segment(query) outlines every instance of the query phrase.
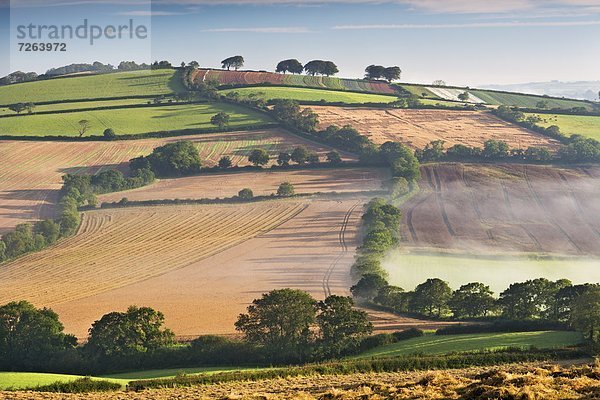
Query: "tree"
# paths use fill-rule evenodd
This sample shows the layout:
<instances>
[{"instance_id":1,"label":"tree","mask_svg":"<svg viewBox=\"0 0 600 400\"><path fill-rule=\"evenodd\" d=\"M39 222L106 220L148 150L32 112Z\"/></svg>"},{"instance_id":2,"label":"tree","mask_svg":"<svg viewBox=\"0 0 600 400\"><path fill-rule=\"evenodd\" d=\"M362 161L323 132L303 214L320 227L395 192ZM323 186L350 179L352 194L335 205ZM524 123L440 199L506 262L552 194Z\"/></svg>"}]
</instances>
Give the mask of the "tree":
<instances>
[{"instance_id":1,"label":"tree","mask_svg":"<svg viewBox=\"0 0 600 400\"><path fill-rule=\"evenodd\" d=\"M395 142L387 142L381 145L379 152L385 161L386 159L392 168L393 174L396 177L403 177L409 181L414 180L418 180L420 177L420 165L413 151L403 144Z\"/></svg>"},{"instance_id":2,"label":"tree","mask_svg":"<svg viewBox=\"0 0 600 400\"><path fill-rule=\"evenodd\" d=\"M572 304L572 309L571 322L574 327L582 331L587 338L592 341L597 341L599 336L600 326L600 286L596 285L587 288L585 291L575 298Z\"/></svg>"},{"instance_id":3,"label":"tree","mask_svg":"<svg viewBox=\"0 0 600 400\"><path fill-rule=\"evenodd\" d=\"M482 153L483 157L491 159L498 159L507 158L509 155L509 147L507 143L503 141L489 140L484 143L484 148Z\"/></svg>"},{"instance_id":4,"label":"tree","mask_svg":"<svg viewBox=\"0 0 600 400\"><path fill-rule=\"evenodd\" d=\"M377 274L365 274L356 284L352 286L350 290L353 296L370 301L379 293L380 289L388 285L387 281L384 278Z\"/></svg>"},{"instance_id":5,"label":"tree","mask_svg":"<svg viewBox=\"0 0 600 400\"><path fill-rule=\"evenodd\" d=\"M253 192L252 190L248 188L243 188L245 189L240 190L238 194L238 197L244 200L250 200L254 197Z\"/></svg>"},{"instance_id":6,"label":"tree","mask_svg":"<svg viewBox=\"0 0 600 400\"><path fill-rule=\"evenodd\" d=\"M525 159L529 161L533 161L544 162L550 161L552 159L552 155L547 148L531 146L527 148L524 154Z\"/></svg>"},{"instance_id":7,"label":"tree","mask_svg":"<svg viewBox=\"0 0 600 400\"><path fill-rule=\"evenodd\" d=\"M51 358L61 351L74 348L76 344L76 338L70 335L65 335L57 314L48 308L38 309L28 302L22 301L18 302L12 302L0 307L0 367L6 370L26 368L38 368Z\"/></svg>"},{"instance_id":8,"label":"tree","mask_svg":"<svg viewBox=\"0 0 600 400\"><path fill-rule=\"evenodd\" d=\"M26 107L25 103L18 103L10 105L8 107L10 110L19 114L26 109Z\"/></svg>"},{"instance_id":9,"label":"tree","mask_svg":"<svg viewBox=\"0 0 600 400\"><path fill-rule=\"evenodd\" d=\"M83 137L84 134L91 128L91 124L90 121L83 119L85 120L81 120L78 122L79 126L79 137Z\"/></svg>"},{"instance_id":10,"label":"tree","mask_svg":"<svg viewBox=\"0 0 600 400\"><path fill-rule=\"evenodd\" d=\"M385 67L378 65L369 65L365 70L365 79L374 80L380 79L384 74L385 70Z\"/></svg>"},{"instance_id":11,"label":"tree","mask_svg":"<svg viewBox=\"0 0 600 400\"><path fill-rule=\"evenodd\" d=\"M422 162L437 161L441 160L444 156L444 146L445 142L442 140L436 140L427 144L423 150L418 150L414 153L418 156L416 157Z\"/></svg>"},{"instance_id":12,"label":"tree","mask_svg":"<svg viewBox=\"0 0 600 400\"><path fill-rule=\"evenodd\" d=\"M150 167L153 172L158 176L181 176L194 174L200 172L201 168L201 162L198 150L192 141L180 141L173 143L169 143L163 146L155 148L151 154L144 158L131 159L130 166L132 170Z\"/></svg>"},{"instance_id":13,"label":"tree","mask_svg":"<svg viewBox=\"0 0 600 400\"><path fill-rule=\"evenodd\" d=\"M219 112L219 113L213 116L210 121L212 125L218 126L218 128L222 130L227 126L228 126L230 120L230 116L227 113L223 112Z\"/></svg>"},{"instance_id":14,"label":"tree","mask_svg":"<svg viewBox=\"0 0 600 400\"><path fill-rule=\"evenodd\" d=\"M173 332L163 327L164 323L164 314L151 308L131 306L126 312L112 312L103 316L93 323L89 331L89 338L85 347L87 351L101 357L125 357L144 352L152 352L172 344L174 339Z\"/></svg>"},{"instance_id":15,"label":"tree","mask_svg":"<svg viewBox=\"0 0 600 400\"><path fill-rule=\"evenodd\" d=\"M112 140L116 139L116 135L113 129L112 128L108 128L104 130L103 134L104 138L108 140Z\"/></svg>"},{"instance_id":16,"label":"tree","mask_svg":"<svg viewBox=\"0 0 600 400\"><path fill-rule=\"evenodd\" d=\"M36 105L33 103L29 102L25 104L25 109L27 110L28 114L32 114L34 109L35 109Z\"/></svg>"},{"instance_id":17,"label":"tree","mask_svg":"<svg viewBox=\"0 0 600 400\"><path fill-rule=\"evenodd\" d=\"M505 318L517 320L524 320L541 318L545 318L552 314L557 314L557 309L556 296L560 289L570 284L570 281L561 280L552 282L544 278L540 278L512 284L505 291L500 294L499 304L502 308L502 313Z\"/></svg>"},{"instance_id":18,"label":"tree","mask_svg":"<svg viewBox=\"0 0 600 400\"><path fill-rule=\"evenodd\" d=\"M448 301L451 299L452 291L447 282L437 278L432 278L421 284L416 287L414 293L410 306L413 311L430 316L435 316L440 317L444 315L448 308Z\"/></svg>"},{"instance_id":19,"label":"tree","mask_svg":"<svg viewBox=\"0 0 600 400\"><path fill-rule=\"evenodd\" d=\"M294 186L290 183L288 182L284 182L279 185L277 192L277 195L281 197L289 197L294 195L295 191Z\"/></svg>"},{"instance_id":20,"label":"tree","mask_svg":"<svg viewBox=\"0 0 600 400\"><path fill-rule=\"evenodd\" d=\"M339 70L336 64L330 61L325 61L322 68L321 73L326 76L331 76L336 75L339 71Z\"/></svg>"},{"instance_id":21,"label":"tree","mask_svg":"<svg viewBox=\"0 0 600 400\"><path fill-rule=\"evenodd\" d=\"M319 153L313 152L315 151L310 151L307 156L307 162L310 164L317 164L320 162L320 158L318 154Z\"/></svg>"},{"instance_id":22,"label":"tree","mask_svg":"<svg viewBox=\"0 0 600 400\"><path fill-rule=\"evenodd\" d=\"M276 70L277 73L283 73L290 72L293 74L301 74L303 71L303 65L296 59L291 59L287 60L284 60L278 63Z\"/></svg>"},{"instance_id":23,"label":"tree","mask_svg":"<svg viewBox=\"0 0 600 400\"><path fill-rule=\"evenodd\" d=\"M33 233L42 235L45 239L46 245L50 245L54 243L59 239L60 235L60 225L52 220L43 220L35 223L33 227Z\"/></svg>"},{"instance_id":24,"label":"tree","mask_svg":"<svg viewBox=\"0 0 600 400\"><path fill-rule=\"evenodd\" d=\"M338 165L342 163L342 159L338 151L332 150L334 151L329 152L326 154L326 158L328 162L334 165Z\"/></svg>"},{"instance_id":25,"label":"tree","mask_svg":"<svg viewBox=\"0 0 600 400\"><path fill-rule=\"evenodd\" d=\"M227 70L230 70L230 68L234 68L236 71L243 66L245 61L243 57L241 56L235 56L224 59L222 62L221 60L222 68L227 68Z\"/></svg>"},{"instance_id":26,"label":"tree","mask_svg":"<svg viewBox=\"0 0 600 400\"><path fill-rule=\"evenodd\" d=\"M289 289L279 289L262 295L261 299L255 299L247 309L247 314L240 314L235 324L236 330L242 332L248 342L264 347L274 355L293 358L301 358L306 348L311 341L311 333L310 328L314 324L316 316L316 301L307 293L299 290Z\"/></svg>"},{"instance_id":27,"label":"tree","mask_svg":"<svg viewBox=\"0 0 600 400\"><path fill-rule=\"evenodd\" d=\"M249 162L250 162L256 166L261 166L266 165L269 161L270 157L267 151L263 149L254 149L250 154L248 158Z\"/></svg>"},{"instance_id":28,"label":"tree","mask_svg":"<svg viewBox=\"0 0 600 400\"><path fill-rule=\"evenodd\" d=\"M304 65L304 71L309 75L310 75L314 76L318 74L322 74L322 73L324 69L324 64L325 62L321 60L313 60Z\"/></svg>"},{"instance_id":29,"label":"tree","mask_svg":"<svg viewBox=\"0 0 600 400\"><path fill-rule=\"evenodd\" d=\"M280 152L277 159L277 164L281 166L288 166L290 161L291 161L291 155L287 152Z\"/></svg>"},{"instance_id":30,"label":"tree","mask_svg":"<svg viewBox=\"0 0 600 400\"><path fill-rule=\"evenodd\" d=\"M391 83L392 81L399 80L401 76L401 69L397 66L392 66L394 67L389 67L385 68L382 74L382 77L386 79L387 81Z\"/></svg>"},{"instance_id":31,"label":"tree","mask_svg":"<svg viewBox=\"0 0 600 400\"><path fill-rule=\"evenodd\" d=\"M373 332L373 326L369 320L366 312L354 309L354 303L352 298L333 295L328 297L323 301L319 302L318 307L319 313L316 318L320 331L320 346L321 352L324 356L335 357L356 349L364 337Z\"/></svg>"},{"instance_id":32,"label":"tree","mask_svg":"<svg viewBox=\"0 0 600 400\"><path fill-rule=\"evenodd\" d=\"M546 109L548 106L548 102L546 100L542 100L536 103L536 108L542 109Z\"/></svg>"},{"instance_id":33,"label":"tree","mask_svg":"<svg viewBox=\"0 0 600 400\"><path fill-rule=\"evenodd\" d=\"M476 282L463 285L451 295L452 297L449 301L449 306L455 318L469 317L473 318L481 316L487 316L489 312L495 308L496 302L489 287L481 283Z\"/></svg>"},{"instance_id":34,"label":"tree","mask_svg":"<svg viewBox=\"0 0 600 400\"><path fill-rule=\"evenodd\" d=\"M232 165L232 161L230 157L228 156L223 156L219 161L218 166L219 164L219 168L224 169L230 168Z\"/></svg>"},{"instance_id":35,"label":"tree","mask_svg":"<svg viewBox=\"0 0 600 400\"><path fill-rule=\"evenodd\" d=\"M307 162L308 156L309 155L308 151L305 147L301 146L298 146L292 151L291 156L291 160L298 164L303 164Z\"/></svg>"},{"instance_id":36,"label":"tree","mask_svg":"<svg viewBox=\"0 0 600 400\"><path fill-rule=\"evenodd\" d=\"M469 100L470 96L468 92L466 91L457 95L458 99L461 101L467 102Z\"/></svg>"},{"instance_id":37,"label":"tree","mask_svg":"<svg viewBox=\"0 0 600 400\"><path fill-rule=\"evenodd\" d=\"M192 61L188 63L188 66L192 68L197 69L199 67L199 63L196 61Z\"/></svg>"}]
</instances>

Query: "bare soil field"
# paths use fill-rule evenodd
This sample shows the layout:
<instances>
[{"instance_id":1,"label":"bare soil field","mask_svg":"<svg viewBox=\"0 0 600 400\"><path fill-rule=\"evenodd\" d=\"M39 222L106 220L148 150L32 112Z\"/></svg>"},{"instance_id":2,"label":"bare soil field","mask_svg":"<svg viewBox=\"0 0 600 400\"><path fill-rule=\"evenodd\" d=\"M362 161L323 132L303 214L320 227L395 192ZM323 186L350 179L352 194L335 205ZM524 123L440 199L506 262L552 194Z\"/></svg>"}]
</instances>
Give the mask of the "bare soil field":
<instances>
[{"instance_id":1,"label":"bare soil field","mask_svg":"<svg viewBox=\"0 0 600 400\"><path fill-rule=\"evenodd\" d=\"M255 381L237 382L172 389L157 389L134 393L126 392L79 394L59 394L24 392L0 392L3 398L9 400L63 399L118 400L211 399L339 399L453 399L529 399L533 400L592 399L600 397L600 382L597 378L600 370L597 366L585 365L581 366L532 363L507 365L498 367L476 367L454 370L383 373L359 373L335 376L311 376Z\"/></svg>"},{"instance_id":2,"label":"bare soil field","mask_svg":"<svg viewBox=\"0 0 600 400\"><path fill-rule=\"evenodd\" d=\"M227 155L232 157L234 164L247 165L247 155L255 148L265 148L275 157L279 151L287 150L299 145L304 145L323 155L331 149L291 135L282 130L267 130L263 131L235 132L218 134L208 134L160 139L148 139L132 141L98 142L51 142L29 141L0 141L0 158L2 165L0 172L0 235L13 229L17 224L52 217L61 183L61 176L67 173L94 173L110 168L127 169L127 164L130 159L142 155L147 155L155 148L169 142L184 140L191 140L198 146L202 160L206 166L216 165L221 156Z\"/></svg>"},{"instance_id":3,"label":"bare soil field","mask_svg":"<svg viewBox=\"0 0 600 400\"><path fill-rule=\"evenodd\" d=\"M415 328L425 330L436 330L448 326L460 324L465 325L470 323L446 321L434 320L430 320L399 315L384 311L369 309L363 309L363 311L367 312L370 320L374 327L374 333L387 333Z\"/></svg>"},{"instance_id":4,"label":"bare soil field","mask_svg":"<svg viewBox=\"0 0 600 400\"><path fill-rule=\"evenodd\" d=\"M477 253L483 251L495 253L526 252L586 256L600 256L600 204L597 200L600 195L600 184L597 168L556 168L544 166L508 165L489 166L485 165L439 164L422 167L421 192L402 207L404 212L404 221L402 225L403 247L415 247L431 249L445 249Z\"/></svg>"},{"instance_id":5,"label":"bare soil field","mask_svg":"<svg viewBox=\"0 0 600 400\"><path fill-rule=\"evenodd\" d=\"M446 148L459 144L479 147L483 147L484 142L491 139L505 141L513 148L520 148L525 149L531 146L539 146L553 149L558 147L558 142L539 134L527 130L499 119L488 112L478 111L420 110L406 109L381 109L346 107L310 106L310 108L318 114L321 130L333 124L338 126L351 125L361 133L368 136L374 143L381 144L390 141L399 141L415 149L422 149L433 140L444 140Z\"/></svg>"},{"instance_id":6,"label":"bare soil field","mask_svg":"<svg viewBox=\"0 0 600 400\"><path fill-rule=\"evenodd\" d=\"M132 208L86 212L83 225L78 235L44 251L26 256L0 268L0 304L19 299L29 300L39 306L50 306L59 314L67 331L85 339L90 324L107 312L126 309L129 305L150 306L165 312L167 326L182 338L204 334L235 334L234 322L252 300L273 289L289 287L306 290L318 298L333 294L349 295L350 273L363 204L370 198L366 195L342 200L269 201L242 206L197 206Z\"/></svg>"},{"instance_id":7,"label":"bare soil field","mask_svg":"<svg viewBox=\"0 0 600 400\"><path fill-rule=\"evenodd\" d=\"M231 173L214 173L182 178L161 180L150 186L124 192L110 193L99 197L99 202L113 202L118 201L125 197L131 201L138 201L158 199L185 199L222 198L236 196L241 189L250 188L256 196L267 196L276 193L278 186L283 182L289 182L294 185L295 192L299 194L306 193L329 193L362 192L382 190L385 181L390 179L389 169L345 168L339 169L322 169Z\"/></svg>"}]
</instances>

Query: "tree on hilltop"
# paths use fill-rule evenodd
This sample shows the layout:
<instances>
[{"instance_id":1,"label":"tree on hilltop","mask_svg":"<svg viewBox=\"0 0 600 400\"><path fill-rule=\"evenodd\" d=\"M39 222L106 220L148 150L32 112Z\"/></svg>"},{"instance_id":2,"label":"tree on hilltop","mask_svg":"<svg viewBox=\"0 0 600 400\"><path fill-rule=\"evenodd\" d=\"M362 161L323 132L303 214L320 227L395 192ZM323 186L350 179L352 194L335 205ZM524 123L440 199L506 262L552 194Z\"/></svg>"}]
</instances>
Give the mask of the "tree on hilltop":
<instances>
[{"instance_id":1,"label":"tree on hilltop","mask_svg":"<svg viewBox=\"0 0 600 400\"><path fill-rule=\"evenodd\" d=\"M318 75L333 76L339 72L338 68L334 62L328 61L318 60L314 60L307 63L304 67L304 69L308 75L312 75L313 76Z\"/></svg>"},{"instance_id":2,"label":"tree on hilltop","mask_svg":"<svg viewBox=\"0 0 600 400\"><path fill-rule=\"evenodd\" d=\"M229 70L233 67L236 71L243 66L245 61L243 57L241 56L234 56L224 59L222 62L221 60L222 68L227 68L225 69Z\"/></svg>"},{"instance_id":3,"label":"tree on hilltop","mask_svg":"<svg viewBox=\"0 0 600 400\"><path fill-rule=\"evenodd\" d=\"M385 70L385 67L378 65L369 65L365 70L365 79L374 80L380 79L383 75Z\"/></svg>"},{"instance_id":4,"label":"tree on hilltop","mask_svg":"<svg viewBox=\"0 0 600 400\"><path fill-rule=\"evenodd\" d=\"M293 74L300 74L302 73L304 68L302 64L296 59L290 59L288 60L284 60L278 63L276 70L277 73L283 73L290 72Z\"/></svg>"},{"instance_id":5,"label":"tree on hilltop","mask_svg":"<svg viewBox=\"0 0 600 400\"><path fill-rule=\"evenodd\" d=\"M382 75L384 79L391 83L391 82L395 80L399 80L401 75L401 69L397 66L392 66L394 67L389 67L385 68Z\"/></svg>"}]
</instances>

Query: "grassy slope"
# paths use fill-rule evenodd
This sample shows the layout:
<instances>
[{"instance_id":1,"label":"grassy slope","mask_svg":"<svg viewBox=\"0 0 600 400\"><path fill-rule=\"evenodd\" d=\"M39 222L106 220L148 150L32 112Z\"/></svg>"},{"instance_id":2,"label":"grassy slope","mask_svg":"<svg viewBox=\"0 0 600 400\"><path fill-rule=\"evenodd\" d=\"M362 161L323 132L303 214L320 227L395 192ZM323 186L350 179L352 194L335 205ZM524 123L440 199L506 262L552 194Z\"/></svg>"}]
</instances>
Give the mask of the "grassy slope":
<instances>
[{"instance_id":1,"label":"grassy slope","mask_svg":"<svg viewBox=\"0 0 600 400\"><path fill-rule=\"evenodd\" d=\"M117 107L131 105L147 104L150 99L126 99L122 100L109 100L95 101L73 102L68 102L35 106L34 113L54 111L66 111L84 109L104 107ZM18 115L7 108L0 108L0 115ZM21 113L21 115L27 115L27 111Z\"/></svg>"},{"instance_id":2,"label":"grassy slope","mask_svg":"<svg viewBox=\"0 0 600 400\"><path fill-rule=\"evenodd\" d=\"M176 75L174 70L158 70L156 71L138 71L66 78L62 78L4 86L0 87L0 104L12 104L20 102L40 102L83 99L89 99L143 95L160 95L184 90Z\"/></svg>"},{"instance_id":3,"label":"grassy slope","mask_svg":"<svg viewBox=\"0 0 600 400\"><path fill-rule=\"evenodd\" d=\"M501 349L511 347L527 348L533 346L540 348L556 348L579 344L582 340L581 334L577 332L561 332L548 331L542 332L498 333L453 335L443 336L429 335L375 348L362 354L356 358L379 357L390 357L417 353L434 354L444 354L454 352L466 352Z\"/></svg>"},{"instance_id":4,"label":"grassy slope","mask_svg":"<svg viewBox=\"0 0 600 400\"><path fill-rule=\"evenodd\" d=\"M242 96L246 97L252 94L267 100L276 99L291 99L301 101L319 101L324 100L328 102L359 103L389 103L397 100L397 96L380 95L361 93L334 91L320 89L285 87L250 87L246 88L241 88L224 90L220 92L226 94L230 92L237 92Z\"/></svg>"},{"instance_id":5,"label":"grassy slope","mask_svg":"<svg viewBox=\"0 0 600 400\"><path fill-rule=\"evenodd\" d=\"M557 99L534 96L530 96L519 94L507 93L503 93L481 90L470 90L468 91L483 100L488 104L493 105L502 105L515 106L527 108L536 108L539 101L546 101L548 105L548 108L560 108L567 109L575 107L581 107L590 108L589 104L581 101L566 99Z\"/></svg>"},{"instance_id":6,"label":"grassy slope","mask_svg":"<svg viewBox=\"0 0 600 400\"><path fill-rule=\"evenodd\" d=\"M0 135L13 135L44 136L49 135L78 136L78 121L85 119L90 121L91 128L86 135L101 135L106 128L112 128L118 134L131 134L160 131L169 131L187 129L215 128L210 122L210 118L218 112L223 111L230 114L230 127L242 127L267 121L263 115L241 107L225 104L196 104L194 105L179 105L129 109L101 110L60 114L36 115L0 119Z\"/></svg>"},{"instance_id":7,"label":"grassy slope","mask_svg":"<svg viewBox=\"0 0 600 400\"><path fill-rule=\"evenodd\" d=\"M545 114L536 114L543 120L537 124L546 127L556 125L560 127L561 132L569 135L578 134L598 140L600 140L600 117L592 116L557 115Z\"/></svg>"},{"instance_id":8,"label":"grassy slope","mask_svg":"<svg viewBox=\"0 0 600 400\"><path fill-rule=\"evenodd\" d=\"M11 389L20 389L51 384L58 381L67 382L75 380L83 376L60 374L38 373L14 372L0 372L0 390ZM107 380L118 383L124 386L130 380L124 379L107 379Z\"/></svg>"}]
</instances>

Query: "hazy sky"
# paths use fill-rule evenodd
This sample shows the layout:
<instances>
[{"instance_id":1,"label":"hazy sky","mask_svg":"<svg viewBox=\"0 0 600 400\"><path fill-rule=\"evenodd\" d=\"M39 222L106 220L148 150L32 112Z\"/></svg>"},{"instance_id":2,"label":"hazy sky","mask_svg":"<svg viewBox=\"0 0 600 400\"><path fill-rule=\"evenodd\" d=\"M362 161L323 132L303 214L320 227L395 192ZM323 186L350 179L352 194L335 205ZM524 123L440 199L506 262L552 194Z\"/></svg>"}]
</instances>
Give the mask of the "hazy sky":
<instances>
[{"instance_id":1,"label":"hazy sky","mask_svg":"<svg viewBox=\"0 0 600 400\"><path fill-rule=\"evenodd\" d=\"M43 72L49 67L78 62L102 61L115 64L124 59L140 61L166 59L178 64L182 61L197 60L202 66L219 67L219 61L227 56L241 54L246 58L246 68L272 70L279 59L296 58L303 62L313 59L331 59L339 65L340 76L361 77L368 64L399 65L403 71L402 81L427 82L440 78L451 84L470 85L555 80L600 80L600 0L422 0L371 1L367 0L309 1L281 0L156 0L151 2L136 0L23 0L10 2L0 0L0 50L3 54L0 75L15 69ZM18 51L17 25L82 24L84 19L101 27L125 23L130 19L151 29L151 38L144 40L99 40L92 46L85 40L67 40L67 52L26 54Z\"/></svg>"}]
</instances>

